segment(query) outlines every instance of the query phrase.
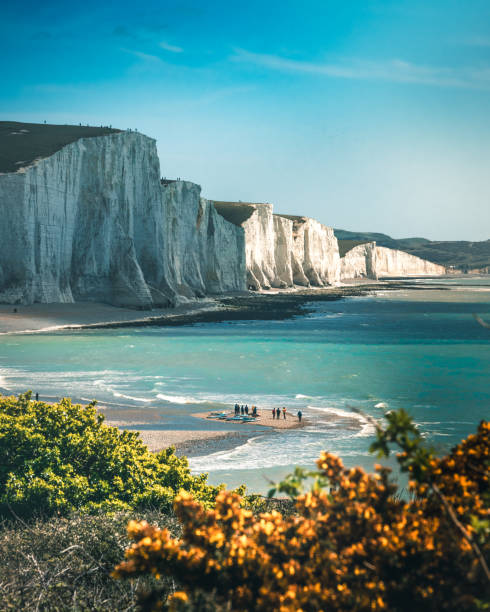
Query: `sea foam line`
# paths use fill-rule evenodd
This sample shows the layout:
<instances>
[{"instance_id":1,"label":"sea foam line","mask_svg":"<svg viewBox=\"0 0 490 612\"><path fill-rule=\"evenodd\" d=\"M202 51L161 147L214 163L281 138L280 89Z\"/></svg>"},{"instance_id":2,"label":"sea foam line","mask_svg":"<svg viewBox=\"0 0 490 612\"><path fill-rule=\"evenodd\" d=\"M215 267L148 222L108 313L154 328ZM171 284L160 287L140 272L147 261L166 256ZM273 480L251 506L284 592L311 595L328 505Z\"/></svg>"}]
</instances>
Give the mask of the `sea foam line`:
<instances>
[{"instance_id":1,"label":"sea foam line","mask_svg":"<svg viewBox=\"0 0 490 612\"><path fill-rule=\"evenodd\" d=\"M201 400L188 396L175 396L158 393L156 397L159 399L166 401L170 403L183 404L194 404L209 403L209 400L205 399L206 400Z\"/></svg>"}]
</instances>

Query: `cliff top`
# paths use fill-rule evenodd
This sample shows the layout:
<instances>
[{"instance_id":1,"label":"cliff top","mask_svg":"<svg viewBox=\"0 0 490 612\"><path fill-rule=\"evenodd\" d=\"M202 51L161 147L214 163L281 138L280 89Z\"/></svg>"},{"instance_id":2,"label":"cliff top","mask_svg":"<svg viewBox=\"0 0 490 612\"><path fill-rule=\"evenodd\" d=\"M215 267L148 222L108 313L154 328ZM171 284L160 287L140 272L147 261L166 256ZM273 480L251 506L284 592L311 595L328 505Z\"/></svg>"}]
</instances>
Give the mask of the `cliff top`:
<instances>
[{"instance_id":1,"label":"cliff top","mask_svg":"<svg viewBox=\"0 0 490 612\"><path fill-rule=\"evenodd\" d=\"M213 201L215 207L218 213L228 221L240 227L247 219L249 219L255 210L258 204L254 203L239 202L235 202Z\"/></svg>"},{"instance_id":2,"label":"cliff top","mask_svg":"<svg viewBox=\"0 0 490 612\"><path fill-rule=\"evenodd\" d=\"M36 159L48 157L67 145L81 138L94 137L121 132L121 130L104 127L93 127L69 125L60 125L25 123L9 121L0 121L0 173L16 172L21 168L32 164Z\"/></svg>"},{"instance_id":3,"label":"cliff top","mask_svg":"<svg viewBox=\"0 0 490 612\"><path fill-rule=\"evenodd\" d=\"M339 253L340 257L344 257L347 252L360 245L369 243L369 241L365 240L364 241L360 240L349 240L337 239L338 243Z\"/></svg>"},{"instance_id":4,"label":"cliff top","mask_svg":"<svg viewBox=\"0 0 490 612\"><path fill-rule=\"evenodd\" d=\"M303 222L307 220L307 217L300 215L292 215L277 213L278 216L294 221L303 221Z\"/></svg>"}]
</instances>

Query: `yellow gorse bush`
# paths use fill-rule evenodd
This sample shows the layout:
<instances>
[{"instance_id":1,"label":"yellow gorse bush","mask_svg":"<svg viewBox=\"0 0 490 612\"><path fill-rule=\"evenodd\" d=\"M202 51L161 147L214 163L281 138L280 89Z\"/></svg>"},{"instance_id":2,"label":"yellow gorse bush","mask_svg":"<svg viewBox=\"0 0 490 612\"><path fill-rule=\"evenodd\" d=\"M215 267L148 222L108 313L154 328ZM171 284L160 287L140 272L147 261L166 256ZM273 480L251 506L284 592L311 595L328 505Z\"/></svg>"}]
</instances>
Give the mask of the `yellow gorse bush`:
<instances>
[{"instance_id":1,"label":"yellow gorse bush","mask_svg":"<svg viewBox=\"0 0 490 612\"><path fill-rule=\"evenodd\" d=\"M180 585L180 590L168 597L153 598L152 608L178 610L207 609L305 611L350 611L477 610L484 606L490 592L485 559L489 553L489 512L490 424L482 421L476 434L470 436L444 457L436 458L427 448L404 412L390 414L387 430L378 429L378 440L373 449L384 453L389 442L398 442L404 451L398 456L402 467L411 474L410 499L403 499L389 478L390 470L377 465L375 474L367 474L361 468L346 469L339 458L324 452L318 461L319 477L328 479L328 488L316 487L295 497L296 514L286 517L275 511L256 515L244 507L238 494L223 491L217 495L215 509L206 509L188 493L182 493L175 499L174 508L183 529L181 538L173 538L169 532L142 522L131 522L127 530L133 542L114 574L119 577L147 574L172 576Z\"/></svg>"}]
</instances>

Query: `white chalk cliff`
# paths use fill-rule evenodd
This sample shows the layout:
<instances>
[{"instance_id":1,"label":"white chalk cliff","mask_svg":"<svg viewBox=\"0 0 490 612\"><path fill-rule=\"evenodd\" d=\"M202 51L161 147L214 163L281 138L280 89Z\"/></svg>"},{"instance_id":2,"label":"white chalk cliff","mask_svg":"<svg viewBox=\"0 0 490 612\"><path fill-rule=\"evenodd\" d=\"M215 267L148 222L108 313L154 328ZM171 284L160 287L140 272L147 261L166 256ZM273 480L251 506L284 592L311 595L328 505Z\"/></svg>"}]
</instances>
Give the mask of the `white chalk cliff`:
<instances>
[{"instance_id":1,"label":"white chalk cliff","mask_svg":"<svg viewBox=\"0 0 490 612\"><path fill-rule=\"evenodd\" d=\"M23 163L12 156L9 167L0 174L0 302L15 304L92 301L139 308L174 305L187 299L246 290L334 285L344 278L445 274L443 267L402 252L379 247L372 243L355 246L340 260L337 240L332 229L308 217L273 214L272 204L214 202L201 198L199 185L185 181L161 181L155 140L135 132L120 132L106 129L104 135L78 136L87 133L82 126L41 126L37 131L37 149L24 148L32 160L15 172L10 169ZM53 146L45 158L34 159L49 141ZM11 137L27 138L28 128L10 132ZM71 132L65 146L57 144L64 131Z\"/></svg>"},{"instance_id":2,"label":"white chalk cliff","mask_svg":"<svg viewBox=\"0 0 490 612\"><path fill-rule=\"evenodd\" d=\"M355 246L341 258L341 279L369 278L374 279L385 277L431 276L445 275L447 271L445 267L398 250L377 246L375 242L370 242Z\"/></svg>"},{"instance_id":3,"label":"white chalk cliff","mask_svg":"<svg viewBox=\"0 0 490 612\"><path fill-rule=\"evenodd\" d=\"M337 240L334 235L333 229L324 225L313 219L302 216L292 216L284 215L284 218L292 221L293 247L291 253L291 261L293 281L296 285L321 287L327 285L336 285L340 279L340 260Z\"/></svg>"},{"instance_id":4,"label":"white chalk cliff","mask_svg":"<svg viewBox=\"0 0 490 612\"><path fill-rule=\"evenodd\" d=\"M346 253L340 260L340 276L342 280L347 279L368 278L373 279L377 279L375 259L376 251L376 242L370 242L355 246Z\"/></svg>"},{"instance_id":5,"label":"white chalk cliff","mask_svg":"<svg viewBox=\"0 0 490 612\"><path fill-rule=\"evenodd\" d=\"M244 229L248 288L255 290L292 287L296 285L321 287L338 283L340 278L340 260L337 241L331 228L327 227L312 219L304 217L273 214L272 204L243 203L239 202L215 202L216 209L224 216Z\"/></svg>"},{"instance_id":6,"label":"white chalk cliff","mask_svg":"<svg viewBox=\"0 0 490 612\"><path fill-rule=\"evenodd\" d=\"M52 155L16 172L0 175L0 301L10 303L97 301L120 305L148 308L157 305L173 305L183 298L245 289L244 231L222 218L210 203L200 197L200 187L183 181L161 186L159 162L154 139L132 132L121 132L100 137L82 138L65 146Z\"/></svg>"}]
</instances>

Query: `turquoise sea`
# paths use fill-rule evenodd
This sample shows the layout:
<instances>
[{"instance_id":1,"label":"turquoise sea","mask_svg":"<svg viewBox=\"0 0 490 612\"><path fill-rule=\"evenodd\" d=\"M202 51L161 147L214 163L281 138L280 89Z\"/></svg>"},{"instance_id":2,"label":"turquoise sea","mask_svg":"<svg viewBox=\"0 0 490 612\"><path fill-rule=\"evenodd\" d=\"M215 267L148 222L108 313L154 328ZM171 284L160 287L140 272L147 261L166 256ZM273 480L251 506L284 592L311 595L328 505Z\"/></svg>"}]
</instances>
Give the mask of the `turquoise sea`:
<instances>
[{"instance_id":1,"label":"turquoise sea","mask_svg":"<svg viewBox=\"0 0 490 612\"><path fill-rule=\"evenodd\" d=\"M412 414L421 431L442 452L474 430L481 418L490 418L490 330L476 324L473 312L490 321L490 278L437 280L441 290L422 289L389 291L331 302L316 302L310 314L290 320L201 324L177 328L141 328L9 335L0 337L0 387L14 393L30 388L46 400L68 395L79 400L99 399L100 403L118 410L119 418L127 412L138 429L218 429L215 423L194 418L191 414L240 402L269 410L274 406L284 406L295 412L301 409L309 424L304 429L279 432L250 429L251 438L233 449L191 458L192 470L209 472L212 482L225 482L232 486L244 482L253 490L266 491L270 481L281 477L296 465L312 466L322 449L339 454L348 465L359 464L369 468L375 461L366 453L373 436L373 427L353 407L378 418L388 409L403 407ZM139 410L143 418L133 417Z\"/></svg>"}]
</instances>

